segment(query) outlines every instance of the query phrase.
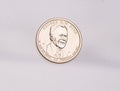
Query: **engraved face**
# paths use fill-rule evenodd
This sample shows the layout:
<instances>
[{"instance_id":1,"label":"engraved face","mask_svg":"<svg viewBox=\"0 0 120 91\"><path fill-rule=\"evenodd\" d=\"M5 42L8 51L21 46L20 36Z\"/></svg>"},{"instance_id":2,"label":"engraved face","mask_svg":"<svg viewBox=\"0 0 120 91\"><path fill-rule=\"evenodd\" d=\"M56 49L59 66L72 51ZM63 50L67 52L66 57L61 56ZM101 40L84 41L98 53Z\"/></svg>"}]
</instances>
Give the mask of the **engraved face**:
<instances>
[{"instance_id":1,"label":"engraved face","mask_svg":"<svg viewBox=\"0 0 120 91\"><path fill-rule=\"evenodd\" d=\"M53 27L55 26L51 27L50 32L50 39L56 47L61 48L59 49L63 49L66 45L68 39L68 35L67 28L64 26L62 26L58 25L60 26L57 26Z\"/></svg>"}]
</instances>

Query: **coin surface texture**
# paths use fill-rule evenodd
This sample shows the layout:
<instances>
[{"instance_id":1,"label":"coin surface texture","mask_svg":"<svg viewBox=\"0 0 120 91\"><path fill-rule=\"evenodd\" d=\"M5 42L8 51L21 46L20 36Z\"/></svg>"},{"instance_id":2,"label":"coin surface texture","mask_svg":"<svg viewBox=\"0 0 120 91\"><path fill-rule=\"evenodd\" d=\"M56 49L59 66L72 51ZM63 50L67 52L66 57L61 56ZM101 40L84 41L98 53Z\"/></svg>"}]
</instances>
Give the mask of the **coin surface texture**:
<instances>
[{"instance_id":1,"label":"coin surface texture","mask_svg":"<svg viewBox=\"0 0 120 91\"><path fill-rule=\"evenodd\" d=\"M55 63L64 63L69 61L76 57L80 51L80 50L82 46L82 37L80 31L76 25L69 20L68 19L60 18L53 18L51 19L50 19L43 23L40 27L37 32L36 39L36 43L38 51L42 54L42 56L46 58L48 60Z\"/></svg>"}]
</instances>

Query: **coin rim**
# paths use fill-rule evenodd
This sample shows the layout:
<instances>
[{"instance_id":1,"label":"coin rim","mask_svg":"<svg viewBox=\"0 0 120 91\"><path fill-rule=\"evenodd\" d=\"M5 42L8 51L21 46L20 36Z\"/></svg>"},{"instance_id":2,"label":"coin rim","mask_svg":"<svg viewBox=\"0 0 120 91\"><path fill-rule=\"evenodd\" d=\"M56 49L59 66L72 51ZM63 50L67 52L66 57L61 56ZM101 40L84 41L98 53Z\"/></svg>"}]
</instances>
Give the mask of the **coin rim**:
<instances>
[{"instance_id":1,"label":"coin rim","mask_svg":"<svg viewBox=\"0 0 120 91\"><path fill-rule=\"evenodd\" d=\"M41 24L36 33L36 37L35 40L37 49L42 56L47 60L50 62L58 64L61 64L69 62L76 58L77 56L80 52L82 48L83 42L82 34L81 34L80 30L76 25L75 23L74 23L70 20L66 18L59 17L56 17L48 19L46 21ZM71 24L75 27L78 33L79 39L80 43L79 41L79 46L78 51L76 51L75 55L71 56L68 60L60 62L53 61L49 59L48 58L46 55L42 54L42 53L38 46L38 40L37 40L39 36L39 33L44 25L51 21L53 21L54 20L62 20L66 21Z\"/></svg>"}]
</instances>

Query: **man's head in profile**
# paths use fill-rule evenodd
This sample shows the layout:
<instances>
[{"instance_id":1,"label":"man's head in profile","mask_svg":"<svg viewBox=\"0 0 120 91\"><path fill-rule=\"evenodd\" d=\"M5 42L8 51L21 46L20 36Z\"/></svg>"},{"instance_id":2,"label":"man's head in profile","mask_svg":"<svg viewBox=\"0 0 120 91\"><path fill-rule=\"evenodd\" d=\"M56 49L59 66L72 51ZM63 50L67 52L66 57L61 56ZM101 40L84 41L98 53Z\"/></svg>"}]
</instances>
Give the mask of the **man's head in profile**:
<instances>
[{"instance_id":1,"label":"man's head in profile","mask_svg":"<svg viewBox=\"0 0 120 91\"><path fill-rule=\"evenodd\" d=\"M50 39L53 44L57 47L61 49L63 49L66 45L68 38L68 32L66 26L57 25L59 26L54 26L50 28Z\"/></svg>"}]
</instances>

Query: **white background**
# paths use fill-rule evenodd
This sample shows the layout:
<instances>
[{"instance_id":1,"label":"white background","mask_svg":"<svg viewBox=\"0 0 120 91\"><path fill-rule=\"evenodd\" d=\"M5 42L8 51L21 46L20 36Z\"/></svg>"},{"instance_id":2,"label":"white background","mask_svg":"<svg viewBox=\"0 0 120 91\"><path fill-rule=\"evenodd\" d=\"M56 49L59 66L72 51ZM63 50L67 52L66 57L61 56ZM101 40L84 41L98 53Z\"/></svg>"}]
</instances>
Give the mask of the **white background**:
<instances>
[{"instance_id":1,"label":"white background","mask_svg":"<svg viewBox=\"0 0 120 91\"><path fill-rule=\"evenodd\" d=\"M0 0L0 91L120 91L120 1L118 0ZM35 43L35 39L36 33L39 27L45 20L54 17L62 17L67 18L73 21L80 29L82 34L83 40L83 46L81 51L77 58L70 62L63 64L55 64L45 60L38 52Z\"/></svg>"}]
</instances>

